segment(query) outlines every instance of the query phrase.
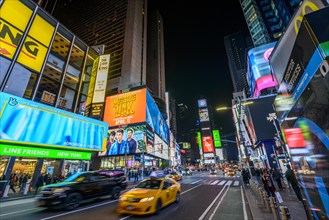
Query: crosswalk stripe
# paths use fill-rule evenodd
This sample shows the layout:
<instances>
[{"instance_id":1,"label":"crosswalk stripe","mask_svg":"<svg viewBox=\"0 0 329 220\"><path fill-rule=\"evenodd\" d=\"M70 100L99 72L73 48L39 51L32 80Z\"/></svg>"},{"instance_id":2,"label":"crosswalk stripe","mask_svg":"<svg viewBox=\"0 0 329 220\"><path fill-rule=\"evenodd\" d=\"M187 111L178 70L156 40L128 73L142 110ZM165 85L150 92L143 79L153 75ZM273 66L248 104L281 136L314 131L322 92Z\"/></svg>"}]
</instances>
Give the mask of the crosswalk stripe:
<instances>
[{"instance_id":1,"label":"crosswalk stripe","mask_svg":"<svg viewBox=\"0 0 329 220\"><path fill-rule=\"evenodd\" d=\"M233 181L229 180L225 185L229 185L230 186L231 185Z\"/></svg>"},{"instance_id":2,"label":"crosswalk stripe","mask_svg":"<svg viewBox=\"0 0 329 220\"><path fill-rule=\"evenodd\" d=\"M239 185L239 181L235 181L233 185L234 186L238 186Z\"/></svg>"},{"instance_id":3,"label":"crosswalk stripe","mask_svg":"<svg viewBox=\"0 0 329 220\"><path fill-rule=\"evenodd\" d=\"M226 181L227 180L224 180L222 181L217 185L224 185Z\"/></svg>"},{"instance_id":4,"label":"crosswalk stripe","mask_svg":"<svg viewBox=\"0 0 329 220\"><path fill-rule=\"evenodd\" d=\"M215 185L220 181L218 180L215 181L210 184L211 185Z\"/></svg>"},{"instance_id":5,"label":"crosswalk stripe","mask_svg":"<svg viewBox=\"0 0 329 220\"><path fill-rule=\"evenodd\" d=\"M199 182L203 180L198 180L189 184L194 184Z\"/></svg>"}]
</instances>

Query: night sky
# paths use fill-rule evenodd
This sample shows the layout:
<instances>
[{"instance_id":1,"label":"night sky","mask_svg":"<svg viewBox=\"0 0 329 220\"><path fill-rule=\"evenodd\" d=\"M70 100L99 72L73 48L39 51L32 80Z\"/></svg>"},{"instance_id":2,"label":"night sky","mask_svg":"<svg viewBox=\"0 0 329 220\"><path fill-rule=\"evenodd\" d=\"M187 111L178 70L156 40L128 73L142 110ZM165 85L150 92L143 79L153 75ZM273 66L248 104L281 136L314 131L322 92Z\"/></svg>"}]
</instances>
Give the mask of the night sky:
<instances>
[{"instance_id":1,"label":"night sky","mask_svg":"<svg viewBox=\"0 0 329 220\"><path fill-rule=\"evenodd\" d=\"M235 33L242 30L247 30L239 0L219 1L210 0L196 1L178 0L174 1L162 0L151 0L153 4L157 7L163 17L164 27L165 61L166 71L166 87L172 97L179 103L183 103L187 105L189 109L188 119L188 127L193 128L198 117L197 106L197 100L200 98L206 98L213 108L214 114L215 125L222 129L222 134L230 133L234 131L231 111L223 112L215 112L215 108L219 106L230 106L232 97L233 88L229 70L227 57L224 44L224 36Z\"/></svg>"}]
</instances>

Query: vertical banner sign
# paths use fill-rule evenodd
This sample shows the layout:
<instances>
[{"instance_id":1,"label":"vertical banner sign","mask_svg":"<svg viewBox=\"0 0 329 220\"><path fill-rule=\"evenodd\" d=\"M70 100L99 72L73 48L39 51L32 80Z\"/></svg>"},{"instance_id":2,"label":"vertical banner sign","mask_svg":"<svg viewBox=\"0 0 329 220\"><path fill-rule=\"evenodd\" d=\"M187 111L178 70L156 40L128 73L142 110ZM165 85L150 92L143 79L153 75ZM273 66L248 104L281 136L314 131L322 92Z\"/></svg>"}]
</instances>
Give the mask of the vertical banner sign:
<instances>
[{"instance_id":1,"label":"vertical banner sign","mask_svg":"<svg viewBox=\"0 0 329 220\"><path fill-rule=\"evenodd\" d=\"M215 130L211 131L213 132L213 137L215 148L221 147L222 146L221 141L219 130Z\"/></svg>"},{"instance_id":2,"label":"vertical banner sign","mask_svg":"<svg viewBox=\"0 0 329 220\"><path fill-rule=\"evenodd\" d=\"M94 62L90 81L87 100L86 104L87 106L86 111L86 115L93 118L101 119L103 114L105 94L106 94L106 89L108 73L110 61L110 55L108 54L106 55L102 55L97 58Z\"/></svg>"},{"instance_id":3,"label":"vertical banner sign","mask_svg":"<svg viewBox=\"0 0 329 220\"><path fill-rule=\"evenodd\" d=\"M201 136L201 132L197 132L197 141L199 149L202 149L202 143Z\"/></svg>"}]
</instances>

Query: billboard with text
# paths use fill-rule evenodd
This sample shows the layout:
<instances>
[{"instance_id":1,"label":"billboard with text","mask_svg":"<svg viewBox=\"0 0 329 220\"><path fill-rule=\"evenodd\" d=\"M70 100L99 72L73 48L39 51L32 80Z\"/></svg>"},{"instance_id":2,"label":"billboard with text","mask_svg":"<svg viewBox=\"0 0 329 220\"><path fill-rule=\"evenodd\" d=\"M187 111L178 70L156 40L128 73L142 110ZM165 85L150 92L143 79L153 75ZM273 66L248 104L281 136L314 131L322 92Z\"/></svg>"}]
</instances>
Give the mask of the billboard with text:
<instances>
[{"instance_id":1,"label":"billboard with text","mask_svg":"<svg viewBox=\"0 0 329 220\"><path fill-rule=\"evenodd\" d=\"M105 147L107 134L106 136L108 126L106 123L56 108L8 94L0 92L0 105L1 109L0 118L0 136L2 142L13 142L23 144L32 144L36 146L56 147L76 149L97 151L101 151L103 146Z\"/></svg>"},{"instance_id":2,"label":"billboard with text","mask_svg":"<svg viewBox=\"0 0 329 220\"><path fill-rule=\"evenodd\" d=\"M214 150L213 141L211 136L205 136L201 138L203 139L202 140L203 152L205 153L209 153L214 152Z\"/></svg>"}]
</instances>

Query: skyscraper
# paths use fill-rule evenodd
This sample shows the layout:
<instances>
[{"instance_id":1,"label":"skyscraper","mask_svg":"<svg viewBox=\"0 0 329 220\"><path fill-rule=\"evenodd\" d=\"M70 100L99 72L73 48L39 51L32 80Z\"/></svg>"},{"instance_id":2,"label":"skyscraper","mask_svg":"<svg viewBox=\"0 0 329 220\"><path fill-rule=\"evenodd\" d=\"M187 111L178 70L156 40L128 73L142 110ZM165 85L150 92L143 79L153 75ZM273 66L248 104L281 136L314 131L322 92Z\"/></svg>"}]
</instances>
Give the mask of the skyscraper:
<instances>
[{"instance_id":1,"label":"skyscraper","mask_svg":"<svg viewBox=\"0 0 329 220\"><path fill-rule=\"evenodd\" d=\"M240 0L241 5L253 43L255 47L264 44L274 41L278 40L284 31L290 20L293 14L300 2L300 0L244 0Z\"/></svg>"},{"instance_id":2,"label":"skyscraper","mask_svg":"<svg viewBox=\"0 0 329 220\"><path fill-rule=\"evenodd\" d=\"M155 99L159 98L162 101L156 100L158 104L164 104L165 79L162 18L157 11L149 10L147 0L58 0L57 6L51 7L45 10L53 10L54 16L56 17L78 36L90 45L105 45L105 49L104 53L111 55L108 81L107 86L107 94L115 93L119 90L123 90L143 85L147 85ZM161 110L166 108L159 105ZM150 18L148 15L150 11Z\"/></svg>"},{"instance_id":3,"label":"skyscraper","mask_svg":"<svg viewBox=\"0 0 329 220\"><path fill-rule=\"evenodd\" d=\"M247 69L246 54L247 50L251 48L252 44L251 40L246 37L242 32L238 32L230 35L225 36L224 41L227 55L228 59L228 64L230 71L234 92L244 91L249 92L246 75Z\"/></svg>"}]
</instances>

